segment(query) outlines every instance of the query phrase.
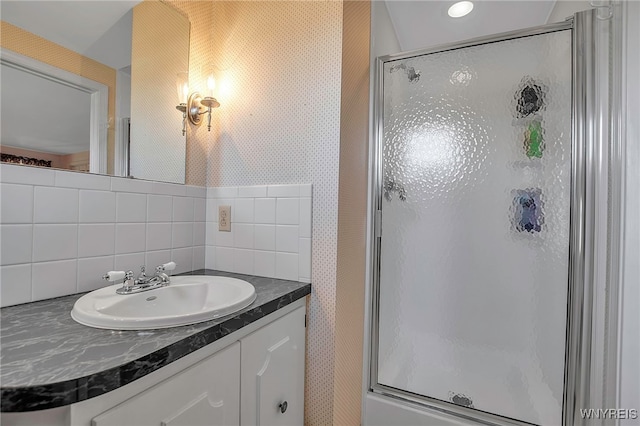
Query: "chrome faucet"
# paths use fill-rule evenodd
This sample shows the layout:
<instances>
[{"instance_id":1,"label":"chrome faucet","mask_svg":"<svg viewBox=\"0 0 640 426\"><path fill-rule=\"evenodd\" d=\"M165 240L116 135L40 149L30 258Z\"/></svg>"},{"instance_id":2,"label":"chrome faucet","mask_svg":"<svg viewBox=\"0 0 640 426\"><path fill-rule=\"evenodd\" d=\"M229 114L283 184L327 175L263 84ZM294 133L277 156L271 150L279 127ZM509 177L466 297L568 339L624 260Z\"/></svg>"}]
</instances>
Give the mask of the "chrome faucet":
<instances>
[{"instance_id":1,"label":"chrome faucet","mask_svg":"<svg viewBox=\"0 0 640 426\"><path fill-rule=\"evenodd\" d=\"M145 266L141 266L141 271L137 278L133 279L134 271L111 271L104 275L103 278L108 281L115 281L124 278L123 286L115 290L117 294L133 294L169 285L170 283L170 277L164 272L174 270L176 266L175 262L170 262L165 264L157 266L155 275L152 277L148 277L145 273Z\"/></svg>"}]
</instances>

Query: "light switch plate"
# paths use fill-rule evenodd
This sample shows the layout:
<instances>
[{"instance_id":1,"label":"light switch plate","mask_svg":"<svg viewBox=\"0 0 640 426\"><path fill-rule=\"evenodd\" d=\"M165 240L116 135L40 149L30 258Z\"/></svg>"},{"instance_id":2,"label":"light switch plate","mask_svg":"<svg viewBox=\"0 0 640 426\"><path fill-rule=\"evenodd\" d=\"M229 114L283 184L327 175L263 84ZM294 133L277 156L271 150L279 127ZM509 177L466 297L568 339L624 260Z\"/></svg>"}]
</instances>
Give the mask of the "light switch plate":
<instances>
[{"instance_id":1,"label":"light switch plate","mask_svg":"<svg viewBox=\"0 0 640 426\"><path fill-rule=\"evenodd\" d=\"M224 231L231 232L231 210L230 212L231 206L219 206L219 231Z\"/></svg>"}]
</instances>

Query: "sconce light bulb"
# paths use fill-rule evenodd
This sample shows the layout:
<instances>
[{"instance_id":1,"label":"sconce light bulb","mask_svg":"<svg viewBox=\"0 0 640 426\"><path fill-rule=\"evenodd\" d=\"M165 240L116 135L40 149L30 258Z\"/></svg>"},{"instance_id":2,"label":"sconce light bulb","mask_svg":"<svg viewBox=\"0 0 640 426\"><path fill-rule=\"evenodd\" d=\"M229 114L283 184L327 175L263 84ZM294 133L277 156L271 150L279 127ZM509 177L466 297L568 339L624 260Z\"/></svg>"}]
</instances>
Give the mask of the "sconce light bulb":
<instances>
[{"instance_id":1,"label":"sconce light bulb","mask_svg":"<svg viewBox=\"0 0 640 426\"><path fill-rule=\"evenodd\" d=\"M207 96L212 97L214 97L215 92L214 92L216 84L215 78L212 74L208 76L207 81L207 87L208 91Z\"/></svg>"},{"instance_id":2,"label":"sconce light bulb","mask_svg":"<svg viewBox=\"0 0 640 426\"><path fill-rule=\"evenodd\" d=\"M187 83L185 83L182 88L183 102L185 104L188 97L189 92L189 88Z\"/></svg>"}]
</instances>

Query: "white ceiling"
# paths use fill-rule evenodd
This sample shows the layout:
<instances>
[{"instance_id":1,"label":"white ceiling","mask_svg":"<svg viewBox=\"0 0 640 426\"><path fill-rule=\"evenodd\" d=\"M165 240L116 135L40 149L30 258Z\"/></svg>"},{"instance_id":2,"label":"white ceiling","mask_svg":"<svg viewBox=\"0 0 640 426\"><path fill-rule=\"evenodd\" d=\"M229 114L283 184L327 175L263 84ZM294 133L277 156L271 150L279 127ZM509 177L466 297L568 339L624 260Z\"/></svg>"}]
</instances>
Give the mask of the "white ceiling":
<instances>
[{"instance_id":1,"label":"white ceiling","mask_svg":"<svg viewBox=\"0 0 640 426\"><path fill-rule=\"evenodd\" d=\"M508 1L480 0L474 0L474 8L470 14L461 18L450 18L447 13L448 8L457 1L422 1L386 0L386 6L391 19L402 51L407 51L470 39L487 35L527 28L546 24L556 2L555 0L512 0Z\"/></svg>"},{"instance_id":2,"label":"white ceiling","mask_svg":"<svg viewBox=\"0 0 640 426\"><path fill-rule=\"evenodd\" d=\"M4 0L0 1L0 15L2 20L45 38L74 51L117 69L131 64L131 8L141 1L129 0L105 1L91 0L57 1Z\"/></svg>"}]
</instances>

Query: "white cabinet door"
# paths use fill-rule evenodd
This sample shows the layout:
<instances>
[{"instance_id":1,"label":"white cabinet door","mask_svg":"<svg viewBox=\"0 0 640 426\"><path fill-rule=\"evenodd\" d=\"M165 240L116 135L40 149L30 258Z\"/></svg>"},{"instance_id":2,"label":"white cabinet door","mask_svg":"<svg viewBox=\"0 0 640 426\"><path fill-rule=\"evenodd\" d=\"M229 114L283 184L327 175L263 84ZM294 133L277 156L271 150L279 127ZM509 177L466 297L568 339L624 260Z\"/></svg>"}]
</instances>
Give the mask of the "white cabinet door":
<instances>
[{"instance_id":1,"label":"white cabinet door","mask_svg":"<svg viewBox=\"0 0 640 426\"><path fill-rule=\"evenodd\" d=\"M286 425L299 426L303 424L304 408L305 316L305 308L301 307L289 314L258 330L252 334L240 340L241 344L241 408L241 426L259 426Z\"/></svg>"},{"instance_id":2,"label":"white cabinet door","mask_svg":"<svg viewBox=\"0 0 640 426\"><path fill-rule=\"evenodd\" d=\"M236 342L223 350L175 375L98 416L92 420L92 426L122 426L126 425L145 426L191 426L214 425L226 426L239 425L240 344Z\"/></svg>"}]
</instances>

